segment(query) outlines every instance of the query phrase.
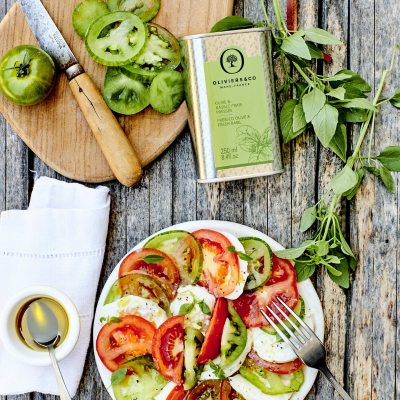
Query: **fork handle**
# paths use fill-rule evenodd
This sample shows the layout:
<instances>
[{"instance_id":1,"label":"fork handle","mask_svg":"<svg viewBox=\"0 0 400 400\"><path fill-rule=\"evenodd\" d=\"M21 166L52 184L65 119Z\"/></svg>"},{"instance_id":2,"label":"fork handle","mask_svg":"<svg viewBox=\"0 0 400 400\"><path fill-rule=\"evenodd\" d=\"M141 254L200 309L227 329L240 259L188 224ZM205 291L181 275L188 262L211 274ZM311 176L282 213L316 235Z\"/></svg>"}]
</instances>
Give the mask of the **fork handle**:
<instances>
[{"instance_id":1,"label":"fork handle","mask_svg":"<svg viewBox=\"0 0 400 400\"><path fill-rule=\"evenodd\" d=\"M318 369L324 374L327 379L340 395L341 395L344 400L352 400L351 398L336 380L326 365L323 366Z\"/></svg>"}]
</instances>

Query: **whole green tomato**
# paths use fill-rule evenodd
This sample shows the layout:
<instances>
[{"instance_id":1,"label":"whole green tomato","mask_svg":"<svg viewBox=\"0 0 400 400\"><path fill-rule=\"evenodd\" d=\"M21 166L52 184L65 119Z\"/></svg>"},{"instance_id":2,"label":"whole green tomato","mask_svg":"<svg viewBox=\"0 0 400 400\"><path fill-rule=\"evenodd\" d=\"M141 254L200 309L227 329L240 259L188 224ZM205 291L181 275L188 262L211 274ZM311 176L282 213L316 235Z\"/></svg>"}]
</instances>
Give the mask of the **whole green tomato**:
<instances>
[{"instance_id":1,"label":"whole green tomato","mask_svg":"<svg viewBox=\"0 0 400 400\"><path fill-rule=\"evenodd\" d=\"M56 81L56 72L55 65L52 59L49 55L39 48L31 45L22 45L14 48L6 53L0 62L0 90L7 99L19 105L26 106L37 104L45 99L51 93Z\"/></svg>"}]
</instances>

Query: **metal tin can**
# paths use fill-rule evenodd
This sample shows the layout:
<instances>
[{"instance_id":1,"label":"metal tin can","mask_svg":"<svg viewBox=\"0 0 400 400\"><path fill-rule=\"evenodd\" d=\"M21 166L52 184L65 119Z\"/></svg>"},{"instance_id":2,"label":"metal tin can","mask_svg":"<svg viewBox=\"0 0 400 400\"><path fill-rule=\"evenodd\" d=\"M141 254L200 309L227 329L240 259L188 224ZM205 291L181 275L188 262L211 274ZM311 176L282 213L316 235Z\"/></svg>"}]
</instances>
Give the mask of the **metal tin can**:
<instances>
[{"instance_id":1,"label":"metal tin can","mask_svg":"<svg viewBox=\"0 0 400 400\"><path fill-rule=\"evenodd\" d=\"M198 182L204 183L235 180L260 176L276 174L284 172L276 105L276 94L272 60L272 44L270 27L179 37L186 97L189 113L189 123L193 144L197 157Z\"/></svg>"}]
</instances>

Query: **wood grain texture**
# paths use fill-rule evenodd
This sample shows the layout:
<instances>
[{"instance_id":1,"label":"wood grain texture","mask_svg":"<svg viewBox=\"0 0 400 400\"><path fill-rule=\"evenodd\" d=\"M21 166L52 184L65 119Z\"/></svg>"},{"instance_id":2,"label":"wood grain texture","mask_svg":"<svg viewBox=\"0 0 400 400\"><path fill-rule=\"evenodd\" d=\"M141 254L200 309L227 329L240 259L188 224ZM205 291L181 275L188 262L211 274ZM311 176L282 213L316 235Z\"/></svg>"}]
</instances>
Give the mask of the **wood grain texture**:
<instances>
[{"instance_id":1,"label":"wood grain texture","mask_svg":"<svg viewBox=\"0 0 400 400\"><path fill-rule=\"evenodd\" d=\"M9 102L0 94L0 110L15 130L32 150L51 167L66 177L85 182L104 182L115 178L105 158L69 88L66 77L62 74L58 77L56 89L43 103L30 107L22 107ZM184 103L176 112L167 116L158 113L149 107L140 113L133 116L119 116L120 122L143 166L147 165L165 150L184 129L187 119L187 107ZM172 0L162 0L160 11L153 21L165 27L177 36L207 32L219 19L232 14L234 0L222 0L217 2L210 0L195 1L191 0L178 1ZM81 0L71 0L59 2L50 0L43 0L43 3L80 62L99 88L102 88L106 67L95 62L86 52L83 39L74 32L71 21L71 16L74 8ZM18 5L16 3L0 24L0 56L16 45L27 44L38 45Z\"/></svg>"}]
</instances>

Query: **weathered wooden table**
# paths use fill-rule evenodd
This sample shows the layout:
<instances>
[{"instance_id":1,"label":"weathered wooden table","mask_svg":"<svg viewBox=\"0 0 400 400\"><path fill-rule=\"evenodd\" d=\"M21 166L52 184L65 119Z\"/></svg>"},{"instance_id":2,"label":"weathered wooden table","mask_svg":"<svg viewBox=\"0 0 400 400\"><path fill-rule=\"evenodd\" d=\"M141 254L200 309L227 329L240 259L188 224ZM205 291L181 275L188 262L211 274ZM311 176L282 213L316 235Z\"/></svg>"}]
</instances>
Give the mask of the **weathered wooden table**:
<instances>
[{"instance_id":1,"label":"weathered wooden table","mask_svg":"<svg viewBox=\"0 0 400 400\"><path fill-rule=\"evenodd\" d=\"M297 246L307 237L298 233L301 213L314 203L327 188L329 180L342 166L342 162L330 151L320 146L310 134L302 135L293 143L283 147L286 172L279 176L208 185L196 184L194 165L189 133L187 128L176 142L158 159L145 169L145 175L140 186L128 189L116 182L105 184L111 189L112 206L107 248L99 290L120 258L138 242L157 230L182 222L199 219L215 219L232 221L248 225L267 234L285 246ZM340 211L345 218L347 234L359 262L349 290L344 291L331 282L324 269L315 274L314 282L325 311L326 339L329 367L355 400L400 400L400 353L397 342L400 338L399 313L400 272L398 268L399 214L398 197L389 193L382 183L367 176L357 197L351 202L343 202ZM333 56L334 63L318 66L327 74L349 67L366 78L373 88L377 86L383 70L387 68L394 44L400 44L399 18L400 14L400 0L299 0L299 26L321 26L345 41L345 46L328 48L327 52ZM29 150L2 117L0 117L0 211L12 209L27 209L33 184L33 169L42 175L64 179L48 167ZM377 118L374 147L377 151L389 145L399 145L399 113L386 104ZM82 380L76 398L85 399L109 398L97 371L91 346ZM259 0L236 0L235 13L256 22L264 17ZM320 376L307 399L329 400L339 398L324 378ZM388 80L383 95L391 93L399 86L399 73L394 72ZM15 0L3 0L0 4L0 19L10 8ZM34 393L16 397L22 399L39 399L52 397ZM276 70L278 84L282 73L278 63ZM268 11L273 21L272 6L268 0ZM281 0L282 6L286 7L286 0Z\"/></svg>"}]
</instances>

